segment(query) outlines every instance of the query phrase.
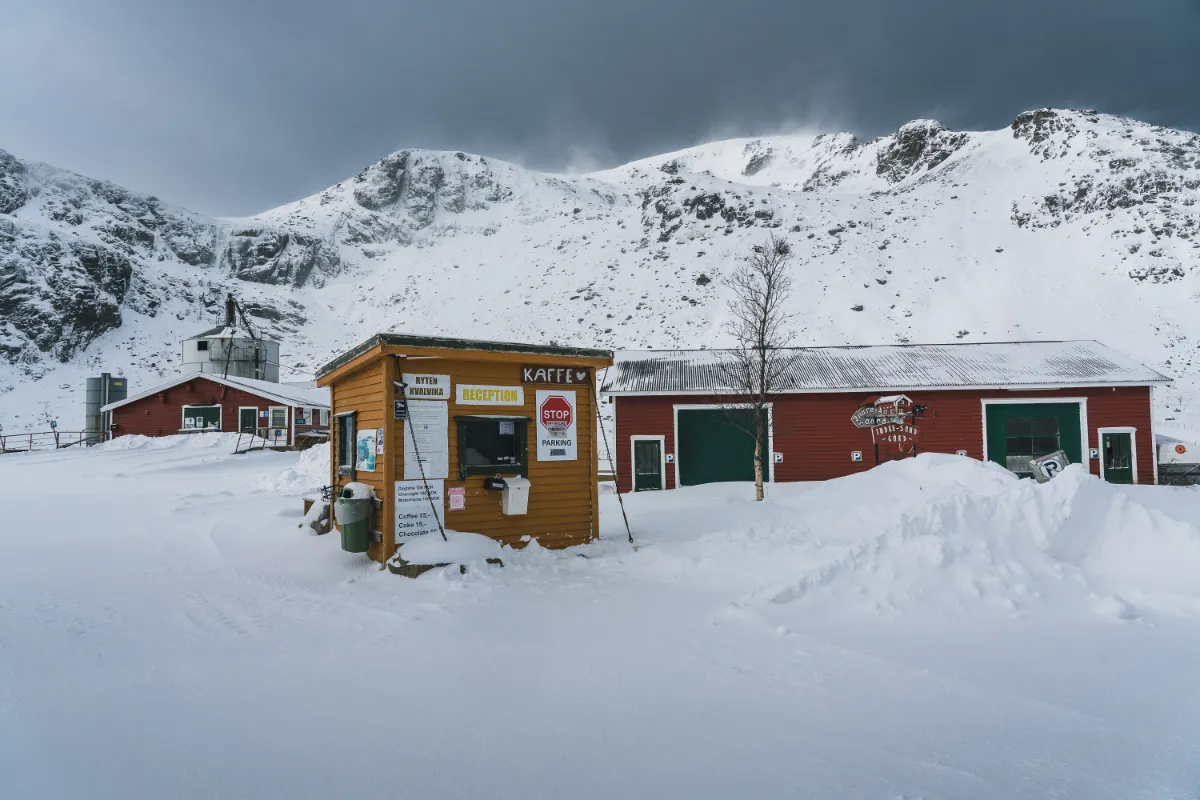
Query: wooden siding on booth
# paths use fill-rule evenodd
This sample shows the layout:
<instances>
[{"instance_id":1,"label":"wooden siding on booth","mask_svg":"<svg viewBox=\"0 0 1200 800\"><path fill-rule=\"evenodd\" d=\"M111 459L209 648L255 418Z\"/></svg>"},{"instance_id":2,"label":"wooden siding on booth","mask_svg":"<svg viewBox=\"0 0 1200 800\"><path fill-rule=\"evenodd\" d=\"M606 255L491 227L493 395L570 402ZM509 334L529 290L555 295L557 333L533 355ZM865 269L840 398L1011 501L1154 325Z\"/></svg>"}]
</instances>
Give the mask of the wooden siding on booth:
<instances>
[{"instance_id":1,"label":"wooden siding on booth","mask_svg":"<svg viewBox=\"0 0 1200 800\"><path fill-rule=\"evenodd\" d=\"M521 361L470 361L423 358L407 366L401 360L398 371L450 375L452 396L448 403L449 474L445 482L446 493L445 524L450 529L484 534L510 545L521 545L523 536L531 536L547 547L563 547L587 542L598 533L598 495L595 450L595 411L590 386L552 386L521 383ZM458 455L456 415L494 415L527 417L528 477L531 483L527 514L507 517L500 512L500 492L483 489L484 475L472 475L462 482L457 479ZM538 462L536 458L536 392L539 388L574 391L576 396L577 461ZM455 398L458 383L518 387L525 389L523 406L458 405ZM390 442L397 480L403 479L403 440L406 430L397 422ZM449 488L465 487L465 510L448 511ZM543 361L536 358L526 358L523 363Z\"/></svg>"},{"instance_id":2,"label":"wooden siding on booth","mask_svg":"<svg viewBox=\"0 0 1200 800\"><path fill-rule=\"evenodd\" d=\"M982 460L984 455L983 400L1039 399L1048 402L1073 397L1085 397L1088 434L1084 449L1099 448L1098 427L1135 426L1139 483L1149 483L1153 481L1155 452L1151 432L1151 388L1142 386L1030 391L976 390L954 391L906 391L914 403L928 406L925 416L915 421L919 431L918 452L954 453L964 449L969 457ZM855 410L879 397L878 393L785 394L773 398L773 449L784 456L782 463L774 465L776 481L820 481L860 472L875 466L871 430L854 428L849 419ZM676 395L672 396L616 396L616 449L618 480L621 491L631 491L631 440L634 435L664 435L667 454L675 454L674 427L674 406L714 404L722 398L708 396ZM667 464L666 488L675 487L675 467ZM1090 472L1099 475L1099 460L1089 459ZM851 451L862 451L863 462L851 461Z\"/></svg>"},{"instance_id":3,"label":"wooden siding on booth","mask_svg":"<svg viewBox=\"0 0 1200 800\"><path fill-rule=\"evenodd\" d=\"M372 472L357 470L350 476L339 476L336 462L338 428L336 415L352 411L356 413L356 430L385 428L384 406L386 366L382 360L376 360L365 365L330 384L332 410L330 424L331 484L336 490L353 481L369 484L385 504L382 510L376 512L373 528L382 534L384 541L371 543L368 553L374 560L386 560L389 554L387 545L392 540L389 489L383 462L387 454L377 457L376 471Z\"/></svg>"}]
</instances>

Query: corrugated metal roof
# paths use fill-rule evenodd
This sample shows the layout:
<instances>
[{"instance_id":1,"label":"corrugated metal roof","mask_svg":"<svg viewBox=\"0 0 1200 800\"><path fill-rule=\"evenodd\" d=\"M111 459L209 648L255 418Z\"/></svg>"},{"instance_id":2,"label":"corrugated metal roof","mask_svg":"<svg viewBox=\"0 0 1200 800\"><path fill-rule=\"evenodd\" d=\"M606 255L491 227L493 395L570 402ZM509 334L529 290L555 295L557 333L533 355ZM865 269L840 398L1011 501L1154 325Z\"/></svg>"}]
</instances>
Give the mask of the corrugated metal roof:
<instances>
[{"instance_id":1,"label":"corrugated metal roof","mask_svg":"<svg viewBox=\"0 0 1200 800\"><path fill-rule=\"evenodd\" d=\"M788 349L779 393L853 390L990 387L1053 387L1169 384L1170 378L1094 341L1065 341L828 347ZM682 350L678 351L626 351L617 353L614 365L607 372L601 391L616 394L716 394L734 391L723 378L723 360L728 350Z\"/></svg>"},{"instance_id":2,"label":"corrugated metal roof","mask_svg":"<svg viewBox=\"0 0 1200 800\"><path fill-rule=\"evenodd\" d=\"M269 400L296 407L330 408L330 390L307 382L302 385L294 384L284 384L235 376L227 377L214 374L197 372L180 375L168 382L116 402L103 406L101 411L109 411L139 400L191 380L204 379L235 388L239 388Z\"/></svg>"}]
</instances>

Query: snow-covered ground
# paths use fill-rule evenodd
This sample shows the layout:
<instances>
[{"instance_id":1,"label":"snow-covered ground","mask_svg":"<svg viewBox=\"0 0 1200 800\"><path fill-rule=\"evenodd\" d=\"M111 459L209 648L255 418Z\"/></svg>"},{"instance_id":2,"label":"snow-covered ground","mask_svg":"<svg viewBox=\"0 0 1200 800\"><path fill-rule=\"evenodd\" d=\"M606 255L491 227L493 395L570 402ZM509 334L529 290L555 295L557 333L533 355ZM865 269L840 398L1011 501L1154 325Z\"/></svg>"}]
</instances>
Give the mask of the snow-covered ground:
<instances>
[{"instance_id":1,"label":"snow-covered ground","mask_svg":"<svg viewBox=\"0 0 1200 800\"><path fill-rule=\"evenodd\" d=\"M969 460L929 455L823 485L779 485L757 506L747 486L721 485L625 498L638 548L626 544L614 495L604 496L603 541L569 551L504 551L505 566L435 571L415 581L397 577L301 528L300 495L325 477L322 453L233 455L227 437L123 439L90 451L0 455L6 512L0 526L0 798L275 797L438 797L1189 798L1200 788L1200 489L1114 488L1072 470L1043 487Z\"/></svg>"}]
</instances>

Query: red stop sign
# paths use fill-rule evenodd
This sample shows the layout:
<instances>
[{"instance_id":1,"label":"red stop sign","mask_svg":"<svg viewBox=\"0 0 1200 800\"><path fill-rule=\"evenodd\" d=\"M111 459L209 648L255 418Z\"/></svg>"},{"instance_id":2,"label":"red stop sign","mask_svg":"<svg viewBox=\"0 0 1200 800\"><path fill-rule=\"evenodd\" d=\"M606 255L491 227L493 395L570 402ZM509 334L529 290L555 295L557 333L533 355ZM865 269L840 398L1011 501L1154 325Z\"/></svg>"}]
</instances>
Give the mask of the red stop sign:
<instances>
[{"instance_id":1,"label":"red stop sign","mask_svg":"<svg viewBox=\"0 0 1200 800\"><path fill-rule=\"evenodd\" d=\"M539 420L543 426L552 428L561 427L569 427L573 421L573 410L571 405L563 395L551 395L544 400L539 407Z\"/></svg>"}]
</instances>

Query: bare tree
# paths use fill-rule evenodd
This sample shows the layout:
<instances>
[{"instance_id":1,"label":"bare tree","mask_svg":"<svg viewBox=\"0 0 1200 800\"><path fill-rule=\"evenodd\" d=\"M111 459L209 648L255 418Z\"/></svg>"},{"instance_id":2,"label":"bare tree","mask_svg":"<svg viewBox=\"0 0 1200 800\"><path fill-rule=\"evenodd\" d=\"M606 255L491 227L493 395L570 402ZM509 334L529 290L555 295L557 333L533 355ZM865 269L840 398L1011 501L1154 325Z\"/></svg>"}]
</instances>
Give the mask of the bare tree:
<instances>
[{"instance_id":1,"label":"bare tree","mask_svg":"<svg viewBox=\"0 0 1200 800\"><path fill-rule=\"evenodd\" d=\"M722 354L718 367L723 384L732 394L722 405L731 423L754 437L755 500L764 500L764 460L766 456L768 403L780 387L793 334L789 326L792 315L784 310L792 289L792 280L787 270L793 253L787 240L772 233L765 244L754 246L752 253L725 282L734 294L728 305L731 316L725 326L735 346Z\"/></svg>"}]
</instances>

